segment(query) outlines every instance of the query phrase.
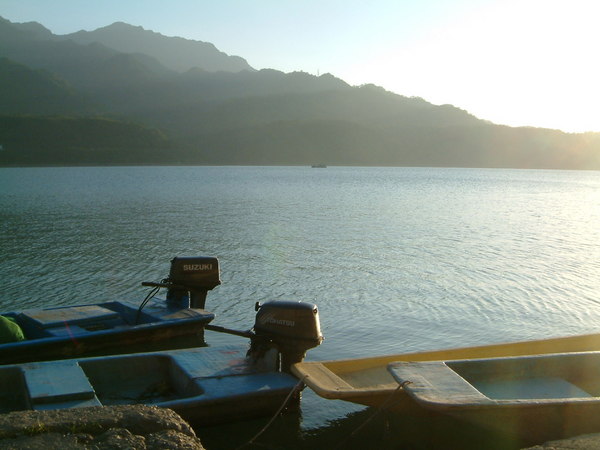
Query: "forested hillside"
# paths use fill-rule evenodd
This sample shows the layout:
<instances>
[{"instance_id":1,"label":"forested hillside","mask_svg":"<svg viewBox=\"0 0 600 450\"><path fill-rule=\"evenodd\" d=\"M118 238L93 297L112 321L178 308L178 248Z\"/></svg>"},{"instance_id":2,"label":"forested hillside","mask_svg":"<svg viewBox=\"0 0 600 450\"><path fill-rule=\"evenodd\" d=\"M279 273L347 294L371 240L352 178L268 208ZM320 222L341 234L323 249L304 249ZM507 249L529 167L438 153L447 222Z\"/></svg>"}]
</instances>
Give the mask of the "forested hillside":
<instances>
[{"instance_id":1,"label":"forested hillside","mask_svg":"<svg viewBox=\"0 0 600 450\"><path fill-rule=\"evenodd\" d=\"M302 72L284 73L273 70L255 70L241 57L225 55L212 44L165 36L120 22L94 31L57 36L38 23L16 24L0 18L0 164L293 164L434 166L600 169L600 137L599 133L570 134L555 130L525 127L515 128L493 124L452 105L435 106L422 99L401 96L372 85L352 86L330 74L315 76Z\"/></svg>"}]
</instances>

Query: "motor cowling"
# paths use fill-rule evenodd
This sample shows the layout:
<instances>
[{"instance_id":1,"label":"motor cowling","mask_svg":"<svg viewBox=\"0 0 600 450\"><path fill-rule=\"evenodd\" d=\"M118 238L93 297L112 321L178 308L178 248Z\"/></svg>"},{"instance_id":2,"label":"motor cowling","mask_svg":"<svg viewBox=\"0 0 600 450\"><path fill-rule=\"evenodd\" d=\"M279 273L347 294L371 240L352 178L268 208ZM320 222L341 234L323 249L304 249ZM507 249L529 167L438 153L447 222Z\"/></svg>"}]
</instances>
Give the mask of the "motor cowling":
<instances>
[{"instance_id":1,"label":"motor cowling","mask_svg":"<svg viewBox=\"0 0 600 450\"><path fill-rule=\"evenodd\" d=\"M176 257L171 260L171 265L169 275L166 280L170 285L167 294L167 301L172 304L183 306L186 302L193 308L204 308L207 294L208 291L221 284L218 259L214 257L196 256L198 257Z\"/></svg>"},{"instance_id":2,"label":"motor cowling","mask_svg":"<svg viewBox=\"0 0 600 450\"><path fill-rule=\"evenodd\" d=\"M271 301L256 305L257 312L254 327L254 335L251 340L250 354L264 352L268 348L275 346L281 354L281 370L289 373L291 365L304 359L306 351L321 344L323 337L321 331L317 305L298 301Z\"/></svg>"}]
</instances>

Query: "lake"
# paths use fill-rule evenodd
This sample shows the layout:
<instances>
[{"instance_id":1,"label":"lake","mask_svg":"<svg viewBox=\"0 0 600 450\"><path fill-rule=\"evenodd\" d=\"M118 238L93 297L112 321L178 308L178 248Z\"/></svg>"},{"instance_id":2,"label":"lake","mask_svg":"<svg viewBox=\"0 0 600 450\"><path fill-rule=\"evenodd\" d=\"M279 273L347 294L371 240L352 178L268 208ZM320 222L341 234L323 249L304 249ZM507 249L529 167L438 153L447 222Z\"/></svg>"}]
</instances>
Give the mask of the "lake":
<instances>
[{"instance_id":1,"label":"lake","mask_svg":"<svg viewBox=\"0 0 600 450\"><path fill-rule=\"evenodd\" d=\"M140 282L164 279L174 256L214 255L220 260L222 285L209 293L206 307L217 315L214 324L241 329L252 327L255 301L300 300L318 304L325 342L308 353L308 360L336 359L595 332L600 332L600 172L430 168L273 167L86 167L78 168L0 168L0 274L3 284L0 306L5 310L105 301L121 298L142 300L147 292ZM325 443L340 441L371 410L342 402L326 401L305 390L301 415L283 419L285 433L273 439L273 448L300 447L321 432ZM262 427L264 420L231 427L241 437ZM206 333L209 345L240 341L237 337ZM215 436L206 435L213 449L222 445Z\"/></svg>"}]
</instances>

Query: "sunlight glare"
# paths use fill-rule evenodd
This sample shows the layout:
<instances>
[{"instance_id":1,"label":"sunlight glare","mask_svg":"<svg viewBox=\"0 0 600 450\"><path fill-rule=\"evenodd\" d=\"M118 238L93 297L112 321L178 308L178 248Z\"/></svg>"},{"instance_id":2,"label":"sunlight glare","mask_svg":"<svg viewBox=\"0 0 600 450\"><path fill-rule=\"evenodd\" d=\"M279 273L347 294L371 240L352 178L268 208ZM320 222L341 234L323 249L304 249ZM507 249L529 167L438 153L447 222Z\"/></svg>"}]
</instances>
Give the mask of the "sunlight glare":
<instances>
[{"instance_id":1,"label":"sunlight glare","mask_svg":"<svg viewBox=\"0 0 600 450\"><path fill-rule=\"evenodd\" d=\"M585 1L561 2L537 0L497 2L473 9L470 13L434 29L417 41L406 43L398 41L393 49L379 52L363 68L362 78L369 79L397 93L410 96L420 96L433 103L458 105L479 117L498 123L516 126L525 125L559 128L569 131L600 131L598 116L594 113L600 100L600 91L596 87L600 74L600 63L595 55L595 45L600 39L600 29L595 22L600 12L600 3Z\"/></svg>"}]
</instances>

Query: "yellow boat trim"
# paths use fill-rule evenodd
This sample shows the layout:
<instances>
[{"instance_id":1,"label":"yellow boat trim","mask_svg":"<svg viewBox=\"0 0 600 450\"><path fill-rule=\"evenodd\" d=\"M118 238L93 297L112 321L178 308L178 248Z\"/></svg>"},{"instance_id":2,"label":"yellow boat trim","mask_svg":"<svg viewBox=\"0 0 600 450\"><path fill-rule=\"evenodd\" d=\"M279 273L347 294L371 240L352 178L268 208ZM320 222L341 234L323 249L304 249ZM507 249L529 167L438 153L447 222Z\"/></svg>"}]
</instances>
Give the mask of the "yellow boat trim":
<instances>
[{"instance_id":1,"label":"yellow boat trim","mask_svg":"<svg viewBox=\"0 0 600 450\"><path fill-rule=\"evenodd\" d=\"M391 355L366 358L298 363L292 366L292 371L298 378L304 378L305 384L323 398L344 400L371 406L378 406L395 391L398 385L386 368L389 363L397 361L427 361L457 359L467 359L571 352L600 351L600 333L593 334L488 345Z\"/></svg>"}]
</instances>

